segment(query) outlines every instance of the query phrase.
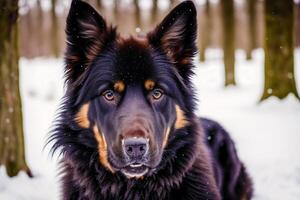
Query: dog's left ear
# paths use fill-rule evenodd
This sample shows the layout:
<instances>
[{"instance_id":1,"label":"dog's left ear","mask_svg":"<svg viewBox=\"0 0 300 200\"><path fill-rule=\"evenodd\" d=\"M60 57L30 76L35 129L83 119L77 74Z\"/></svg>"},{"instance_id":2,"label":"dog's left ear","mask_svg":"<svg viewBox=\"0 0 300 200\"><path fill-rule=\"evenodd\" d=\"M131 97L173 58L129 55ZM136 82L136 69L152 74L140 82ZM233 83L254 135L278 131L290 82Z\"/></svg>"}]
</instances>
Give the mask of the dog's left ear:
<instances>
[{"instance_id":1,"label":"dog's left ear","mask_svg":"<svg viewBox=\"0 0 300 200\"><path fill-rule=\"evenodd\" d=\"M67 49L65 54L66 70L66 77L69 82L74 82L80 78L83 73L90 65L93 61L105 48L108 45L114 40L116 35L115 30L107 26L106 22L100 14L91 6L87 3L80 0L73 0L70 9L67 19L66 26L67 45Z\"/></svg>"},{"instance_id":2,"label":"dog's left ear","mask_svg":"<svg viewBox=\"0 0 300 200\"><path fill-rule=\"evenodd\" d=\"M197 51L196 45L197 25L197 14L195 6L192 1L185 1L173 9L164 19L152 32L148 33L148 37L150 44L157 48L161 49L176 66L179 72L183 77L189 74L193 57Z\"/></svg>"}]
</instances>

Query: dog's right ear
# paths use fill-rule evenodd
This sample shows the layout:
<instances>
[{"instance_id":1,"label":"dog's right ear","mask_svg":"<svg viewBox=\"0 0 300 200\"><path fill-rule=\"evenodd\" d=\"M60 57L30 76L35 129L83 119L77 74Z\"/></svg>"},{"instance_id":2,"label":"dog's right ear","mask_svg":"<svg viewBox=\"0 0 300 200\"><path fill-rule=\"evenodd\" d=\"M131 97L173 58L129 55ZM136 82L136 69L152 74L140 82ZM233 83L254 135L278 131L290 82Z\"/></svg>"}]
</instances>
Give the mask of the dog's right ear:
<instances>
[{"instance_id":1,"label":"dog's right ear","mask_svg":"<svg viewBox=\"0 0 300 200\"><path fill-rule=\"evenodd\" d=\"M66 78L68 82L75 82L78 78L101 52L110 41L114 40L116 34L114 29L108 28L105 21L94 8L89 5L89 4L79 0L73 0L71 6L67 19L66 25L67 45L67 49L65 54L66 70Z\"/></svg>"},{"instance_id":2,"label":"dog's right ear","mask_svg":"<svg viewBox=\"0 0 300 200\"><path fill-rule=\"evenodd\" d=\"M151 44L157 49L161 50L174 65L184 80L188 80L188 79L192 73L193 63L193 59L197 51L196 45L197 27L197 13L196 8L193 1L183 1L170 12L154 30L148 33L148 38Z\"/></svg>"}]
</instances>

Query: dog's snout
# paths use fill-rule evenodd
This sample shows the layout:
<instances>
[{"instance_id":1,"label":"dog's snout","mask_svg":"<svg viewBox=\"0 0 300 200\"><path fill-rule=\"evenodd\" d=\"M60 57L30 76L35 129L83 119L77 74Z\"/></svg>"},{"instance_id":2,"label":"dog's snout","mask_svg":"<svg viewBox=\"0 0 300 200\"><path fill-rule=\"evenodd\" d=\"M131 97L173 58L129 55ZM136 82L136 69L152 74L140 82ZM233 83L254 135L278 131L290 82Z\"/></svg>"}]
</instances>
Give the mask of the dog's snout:
<instances>
[{"instance_id":1,"label":"dog's snout","mask_svg":"<svg viewBox=\"0 0 300 200\"><path fill-rule=\"evenodd\" d=\"M133 159L140 159L147 154L149 146L149 140L145 138L140 138L135 137L131 138L127 138L122 140L122 145L124 153L127 156L132 160Z\"/></svg>"},{"instance_id":2,"label":"dog's snout","mask_svg":"<svg viewBox=\"0 0 300 200\"><path fill-rule=\"evenodd\" d=\"M147 135L146 131L144 131L141 129L136 129L138 130L133 130L125 132L126 133L122 136L125 138L133 137L142 138L147 137L148 133Z\"/></svg>"}]
</instances>

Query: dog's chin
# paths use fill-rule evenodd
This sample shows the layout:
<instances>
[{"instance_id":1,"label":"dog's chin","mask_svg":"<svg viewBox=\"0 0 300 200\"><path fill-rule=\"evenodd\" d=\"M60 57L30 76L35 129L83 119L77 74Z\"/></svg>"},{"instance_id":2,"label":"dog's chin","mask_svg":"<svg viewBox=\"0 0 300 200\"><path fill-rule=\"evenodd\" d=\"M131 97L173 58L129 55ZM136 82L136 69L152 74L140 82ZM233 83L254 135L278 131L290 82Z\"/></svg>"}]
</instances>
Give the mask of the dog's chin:
<instances>
[{"instance_id":1,"label":"dog's chin","mask_svg":"<svg viewBox=\"0 0 300 200\"><path fill-rule=\"evenodd\" d=\"M146 166L141 164L131 164L133 165L129 165L121 169L121 172L128 178L142 178L149 170L150 169Z\"/></svg>"}]
</instances>

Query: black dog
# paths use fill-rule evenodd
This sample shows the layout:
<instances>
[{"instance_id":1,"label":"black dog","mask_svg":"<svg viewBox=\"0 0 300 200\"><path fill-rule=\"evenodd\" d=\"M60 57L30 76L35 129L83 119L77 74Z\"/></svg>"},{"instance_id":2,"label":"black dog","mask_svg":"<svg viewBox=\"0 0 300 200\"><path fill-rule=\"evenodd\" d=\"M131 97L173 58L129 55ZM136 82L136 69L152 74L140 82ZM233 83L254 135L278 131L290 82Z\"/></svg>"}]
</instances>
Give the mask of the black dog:
<instances>
[{"instance_id":1,"label":"black dog","mask_svg":"<svg viewBox=\"0 0 300 200\"><path fill-rule=\"evenodd\" d=\"M90 5L78 0L72 2L67 22L67 48L65 58L66 69L65 73L67 90L50 141L54 141L53 151L58 149L61 153L63 196L63 200L194 200L246 200L251 198L252 192L251 181L236 153L233 142L223 128L213 121L197 118L194 113L195 104L194 95L190 78L193 73L193 57L196 52L195 40L197 27L195 5L190 1L181 3L151 32L146 37L136 38L132 37L125 39L118 35L115 28L108 27L105 21Z\"/></svg>"}]
</instances>

